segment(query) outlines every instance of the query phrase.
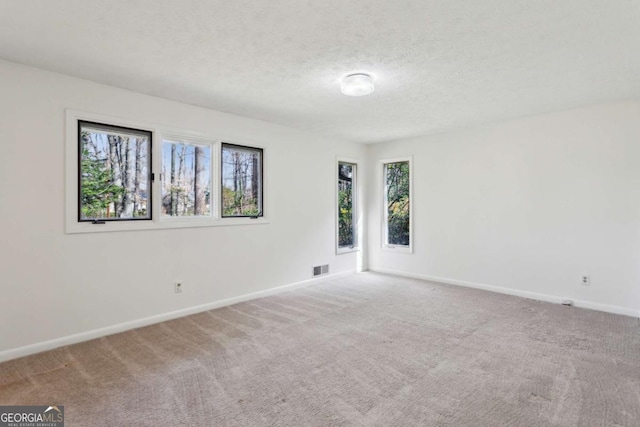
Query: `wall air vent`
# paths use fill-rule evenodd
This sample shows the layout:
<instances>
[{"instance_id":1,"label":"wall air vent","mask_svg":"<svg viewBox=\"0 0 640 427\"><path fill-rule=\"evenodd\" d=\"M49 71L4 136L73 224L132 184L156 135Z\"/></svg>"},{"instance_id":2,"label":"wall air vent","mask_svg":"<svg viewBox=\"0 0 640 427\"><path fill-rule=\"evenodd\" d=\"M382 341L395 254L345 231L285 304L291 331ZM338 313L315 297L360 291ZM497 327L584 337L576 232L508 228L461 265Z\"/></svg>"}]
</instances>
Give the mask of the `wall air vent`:
<instances>
[{"instance_id":1,"label":"wall air vent","mask_svg":"<svg viewBox=\"0 0 640 427\"><path fill-rule=\"evenodd\" d=\"M315 266L313 268L313 277L324 275L329 273L329 265L327 264L323 265Z\"/></svg>"}]
</instances>

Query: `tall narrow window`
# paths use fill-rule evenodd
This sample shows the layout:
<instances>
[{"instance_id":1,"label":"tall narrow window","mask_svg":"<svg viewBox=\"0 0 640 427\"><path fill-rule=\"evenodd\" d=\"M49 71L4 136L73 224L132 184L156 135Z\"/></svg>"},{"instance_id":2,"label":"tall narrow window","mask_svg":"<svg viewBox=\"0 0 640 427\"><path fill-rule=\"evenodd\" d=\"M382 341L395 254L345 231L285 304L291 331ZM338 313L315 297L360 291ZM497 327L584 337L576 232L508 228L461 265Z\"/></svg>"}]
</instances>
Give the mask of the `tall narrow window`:
<instances>
[{"instance_id":1,"label":"tall narrow window","mask_svg":"<svg viewBox=\"0 0 640 427\"><path fill-rule=\"evenodd\" d=\"M344 162L338 162L338 201L337 205L338 209L337 215L338 227L338 251L342 251L352 249L357 245L356 240L356 208L355 204L356 184L356 164Z\"/></svg>"},{"instance_id":2,"label":"tall narrow window","mask_svg":"<svg viewBox=\"0 0 640 427\"><path fill-rule=\"evenodd\" d=\"M384 208L385 232L385 244L389 247L410 247L410 229L411 225L410 214L410 165L409 161L399 161L384 164L385 193Z\"/></svg>"},{"instance_id":3,"label":"tall narrow window","mask_svg":"<svg viewBox=\"0 0 640 427\"><path fill-rule=\"evenodd\" d=\"M83 121L78 121L79 184L78 189L78 221L83 222L91 221L98 222L120 220L151 220L151 151L152 133L147 131Z\"/></svg>"},{"instance_id":4,"label":"tall narrow window","mask_svg":"<svg viewBox=\"0 0 640 427\"><path fill-rule=\"evenodd\" d=\"M222 143L222 154L221 181L222 217L258 217L263 216L263 153L262 149Z\"/></svg>"},{"instance_id":5,"label":"tall narrow window","mask_svg":"<svg viewBox=\"0 0 640 427\"><path fill-rule=\"evenodd\" d=\"M211 205L211 145L164 139L162 149L162 178L161 182L162 194L162 213L163 217L210 216L212 212Z\"/></svg>"}]
</instances>

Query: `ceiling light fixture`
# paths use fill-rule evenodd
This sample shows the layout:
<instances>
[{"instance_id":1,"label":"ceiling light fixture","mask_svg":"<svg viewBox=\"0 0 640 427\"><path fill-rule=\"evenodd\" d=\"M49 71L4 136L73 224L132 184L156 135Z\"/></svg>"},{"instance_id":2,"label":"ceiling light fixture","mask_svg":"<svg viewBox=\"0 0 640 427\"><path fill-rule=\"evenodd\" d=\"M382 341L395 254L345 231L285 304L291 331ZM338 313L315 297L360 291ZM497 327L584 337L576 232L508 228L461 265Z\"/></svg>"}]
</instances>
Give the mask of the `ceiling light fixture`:
<instances>
[{"instance_id":1,"label":"ceiling light fixture","mask_svg":"<svg viewBox=\"0 0 640 427\"><path fill-rule=\"evenodd\" d=\"M372 76L368 74L360 73L349 75L343 78L341 86L341 90L343 94L350 96L361 96L369 94L374 91L374 82Z\"/></svg>"}]
</instances>

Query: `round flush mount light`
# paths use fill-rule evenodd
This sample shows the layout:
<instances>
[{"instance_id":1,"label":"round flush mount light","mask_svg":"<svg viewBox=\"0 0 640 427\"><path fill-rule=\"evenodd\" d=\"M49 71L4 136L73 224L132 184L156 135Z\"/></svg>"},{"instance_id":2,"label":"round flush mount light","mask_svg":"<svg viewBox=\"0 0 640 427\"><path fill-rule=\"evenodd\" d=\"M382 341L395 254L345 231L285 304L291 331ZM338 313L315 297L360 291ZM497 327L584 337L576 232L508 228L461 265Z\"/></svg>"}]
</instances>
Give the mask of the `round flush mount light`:
<instances>
[{"instance_id":1,"label":"round flush mount light","mask_svg":"<svg viewBox=\"0 0 640 427\"><path fill-rule=\"evenodd\" d=\"M343 94L350 96L361 96L369 94L374 91L374 82L372 77L368 74L360 73L355 74L350 74L343 78L341 86L341 90Z\"/></svg>"}]
</instances>

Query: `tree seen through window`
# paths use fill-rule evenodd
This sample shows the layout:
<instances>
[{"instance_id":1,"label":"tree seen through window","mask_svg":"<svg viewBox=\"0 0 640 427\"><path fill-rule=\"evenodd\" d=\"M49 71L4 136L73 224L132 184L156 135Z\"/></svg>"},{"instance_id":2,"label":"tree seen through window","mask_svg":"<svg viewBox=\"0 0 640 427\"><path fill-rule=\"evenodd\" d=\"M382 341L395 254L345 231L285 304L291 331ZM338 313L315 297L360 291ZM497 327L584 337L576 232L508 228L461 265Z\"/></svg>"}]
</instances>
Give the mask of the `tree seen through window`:
<instances>
[{"instance_id":1,"label":"tree seen through window","mask_svg":"<svg viewBox=\"0 0 640 427\"><path fill-rule=\"evenodd\" d=\"M386 195L387 243L388 245L410 246L410 167L408 161L398 162L385 164Z\"/></svg>"},{"instance_id":2,"label":"tree seen through window","mask_svg":"<svg viewBox=\"0 0 640 427\"><path fill-rule=\"evenodd\" d=\"M338 248L355 247L354 194L354 185L356 168L355 164L339 162L338 167Z\"/></svg>"},{"instance_id":3,"label":"tree seen through window","mask_svg":"<svg viewBox=\"0 0 640 427\"><path fill-rule=\"evenodd\" d=\"M151 219L150 192L150 160L151 132L81 121L79 127L79 221L93 221L135 219Z\"/></svg>"},{"instance_id":4,"label":"tree seen through window","mask_svg":"<svg viewBox=\"0 0 640 427\"><path fill-rule=\"evenodd\" d=\"M211 146L205 145L164 140L162 150L162 216L207 216L211 214Z\"/></svg>"},{"instance_id":5,"label":"tree seen through window","mask_svg":"<svg viewBox=\"0 0 640 427\"><path fill-rule=\"evenodd\" d=\"M222 217L255 217L263 215L262 187L262 157L263 153L261 149L222 143Z\"/></svg>"}]
</instances>

